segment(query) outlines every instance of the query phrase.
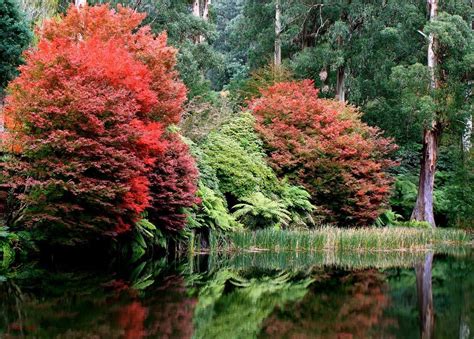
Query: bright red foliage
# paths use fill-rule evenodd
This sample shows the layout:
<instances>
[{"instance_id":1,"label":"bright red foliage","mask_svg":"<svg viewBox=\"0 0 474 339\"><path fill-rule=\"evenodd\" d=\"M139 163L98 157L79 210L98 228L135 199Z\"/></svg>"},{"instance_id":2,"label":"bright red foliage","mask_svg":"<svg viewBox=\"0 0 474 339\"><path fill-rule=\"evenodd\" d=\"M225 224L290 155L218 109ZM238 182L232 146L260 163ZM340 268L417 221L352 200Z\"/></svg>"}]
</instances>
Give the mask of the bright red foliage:
<instances>
[{"instance_id":1,"label":"bright red foliage","mask_svg":"<svg viewBox=\"0 0 474 339\"><path fill-rule=\"evenodd\" d=\"M280 83L262 91L262 96L249 104L257 119L257 130L263 139L269 155L271 164L280 175L286 175L308 189L316 205L321 207L335 220L345 223L364 225L370 223L377 217L387 200L392 180L384 171L394 163L386 158L396 147L390 140L382 137L378 129L370 127L360 121L360 115L355 108L330 100L317 98L318 92L310 80L299 82Z\"/></svg>"},{"instance_id":2,"label":"bright red foliage","mask_svg":"<svg viewBox=\"0 0 474 339\"><path fill-rule=\"evenodd\" d=\"M163 128L168 124L179 121L186 90L174 72L176 50L166 45L166 34L154 37L148 27L137 29L144 16L120 7L117 14L107 6L83 8L79 11L72 6L63 20L47 22L39 33L39 45L25 54L26 64L21 67L21 75L10 84L5 113L6 125L9 131L9 149L18 152L20 160L9 166L10 184L25 191L18 198L26 207L22 223L52 232L54 241L82 242L97 236L112 235L128 231L156 196L150 196L148 174L155 163L160 164L169 158L162 159L168 143L162 137ZM188 151L177 141L178 145L170 145L172 150ZM190 180L179 178L189 184L194 183L195 173L190 171ZM196 191L191 189L183 198L185 202ZM172 202L170 209L175 211L177 202Z\"/></svg>"},{"instance_id":3,"label":"bright red foliage","mask_svg":"<svg viewBox=\"0 0 474 339\"><path fill-rule=\"evenodd\" d=\"M176 49L167 45L167 33L162 33L157 36L153 35L149 26L139 26L146 14L139 13L129 8L118 6L117 12L106 5L82 8L79 10L72 5L67 11L67 15L60 20L53 19L46 22L38 32L40 39L48 40L63 39L70 44L75 44L79 41L94 37L104 41L114 40L119 45L124 47L137 60L146 65L151 77L150 89L155 93L157 101L151 108L150 118L167 124L179 122L183 104L186 99L186 87L178 78L178 74L175 69L176 61ZM120 63L122 60L118 59L114 61Z\"/></svg>"},{"instance_id":4,"label":"bright red foliage","mask_svg":"<svg viewBox=\"0 0 474 339\"><path fill-rule=\"evenodd\" d=\"M149 88L151 78L145 66L138 62L114 40L103 42L97 39L91 39L72 45L60 39L49 41L40 41L38 49L27 54L27 63L22 69L22 74L10 86L12 93L7 99L6 115L8 128L16 141L21 140L23 160L14 171L13 183L26 185L28 191L19 198L28 204L26 223L38 226L60 225L67 228L111 234L128 230L149 203L148 191L147 168L164 150L166 143L160 140L162 129L161 124L142 122L137 116L137 112L146 113L157 101L155 94Z\"/></svg>"},{"instance_id":5,"label":"bright red foliage","mask_svg":"<svg viewBox=\"0 0 474 339\"><path fill-rule=\"evenodd\" d=\"M188 146L181 140L179 135L175 133L169 133L167 136L169 146L164 156L155 165L149 177L151 197L151 205L148 210L148 217L151 222L169 232L176 232L182 230L186 224L186 216L182 208L191 207L199 201L196 196L198 176L199 174L194 159L189 153Z\"/></svg>"}]
</instances>

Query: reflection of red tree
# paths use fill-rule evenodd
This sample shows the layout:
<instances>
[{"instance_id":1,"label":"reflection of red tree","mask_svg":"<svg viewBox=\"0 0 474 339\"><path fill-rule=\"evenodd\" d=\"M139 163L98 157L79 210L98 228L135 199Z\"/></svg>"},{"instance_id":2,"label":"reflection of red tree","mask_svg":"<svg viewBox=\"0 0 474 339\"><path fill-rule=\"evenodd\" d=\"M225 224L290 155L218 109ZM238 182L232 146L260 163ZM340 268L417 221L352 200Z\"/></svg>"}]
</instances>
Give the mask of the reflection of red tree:
<instances>
[{"instance_id":1,"label":"reflection of red tree","mask_svg":"<svg viewBox=\"0 0 474 339\"><path fill-rule=\"evenodd\" d=\"M147 317L148 312L146 308L138 301L133 302L124 306L119 309L118 320L118 324L123 330L123 338L131 339L135 339L144 337L145 335L144 323Z\"/></svg>"},{"instance_id":2,"label":"reflection of red tree","mask_svg":"<svg viewBox=\"0 0 474 339\"><path fill-rule=\"evenodd\" d=\"M188 297L183 277L179 276L169 276L161 283L159 288L153 292L151 299L147 299L147 302L150 306L150 318L152 321L148 328L148 334L153 337L157 336L161 338L191 338L193 333L193 319L194 309L197 299Z\"/></svg>"},{"instance_id":3,"label":"reflection of red tree","mask_svg":"<svg viewBox=\"0 0 474 339\"><path fill-rule=\"evenodd\" d=\"M355 272L338 278L337 288L333 285L326 286L318 284L313 285L312 291L306 295L302 301L296 304L274 312L265 322L263 326L263 336L275 336L289 338L338 338L342 339L351 338L366 338L370 329L381 322L383 318L383 312L389 303L389 297L386 293L386 286L380 274L373 270Z\"/></svg>"}]
</instances>

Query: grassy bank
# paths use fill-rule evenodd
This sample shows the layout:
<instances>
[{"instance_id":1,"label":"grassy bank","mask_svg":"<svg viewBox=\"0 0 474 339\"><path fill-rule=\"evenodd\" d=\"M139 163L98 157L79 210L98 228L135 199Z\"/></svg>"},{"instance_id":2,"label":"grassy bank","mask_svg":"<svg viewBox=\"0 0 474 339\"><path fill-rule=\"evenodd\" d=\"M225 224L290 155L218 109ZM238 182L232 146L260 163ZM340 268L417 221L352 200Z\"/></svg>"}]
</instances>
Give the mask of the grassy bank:
<instances>
[{"instance_id":1,"label":"grassy bank","mask_svg":"<svg viewBox=\"0 0 474 339\"><path fill-rule=\"evenodd\" d=\"M238 232L229 234L224 241L218 241L220 250L229 251L257 251L261 250L282 251L307 251L311 252L332 250L337 251L389 251L420 250L452 245L467 245L472 242L470 235L461 230L441 229L391 228L374 228L346 229L330 227L325 227L316 230L306 231L261 230L253 232Z\"/></svg>"}]
</instances>

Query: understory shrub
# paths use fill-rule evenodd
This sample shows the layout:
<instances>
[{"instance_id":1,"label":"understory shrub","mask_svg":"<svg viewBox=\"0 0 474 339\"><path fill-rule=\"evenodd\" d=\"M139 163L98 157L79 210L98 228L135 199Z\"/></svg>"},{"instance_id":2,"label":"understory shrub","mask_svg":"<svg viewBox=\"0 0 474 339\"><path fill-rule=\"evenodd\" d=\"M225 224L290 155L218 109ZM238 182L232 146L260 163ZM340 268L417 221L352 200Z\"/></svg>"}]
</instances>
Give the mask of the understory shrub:
<instances>
[{"instance_id":1,"label":"understory shrub","mask_svg":"<svg viewBox=\"0 0 474 339\"><path fill-rule=\"evenodd\" d=\"M238 222L236 220L232 214L230 214L224 199L218 195L212 190L201 183L197 194L200 200L200 204L196 205L190 216L189 225L190 229L208 228L213 231L224 232L240 230L243 226Z\"/></svg>"},{"instance_id":2,"label":"understory shrub","mask_svg":"<svg viewBox=\"0 0 474 339\"><path fill-rule=\"evenodd\" d=\"M257 229L271 227L275 227L280 228L288 225L291 220L291 213L286 208L285 204L279 200L273 200L264 196L261 192L256 192L247 197L242 198L242 203L237 204L233 207L235 211L233 214L237 219L242 221L245 225L251 229Z\"/></svg>"},{"instance_id":3,"label":"understory shrub","mask_svg":"<svg viewBox=\"0 0 474 339\"><path fill-rule=\"evenodd\" d=\"M270 192L274 191L278 183L277 179L273 171L265 162L258 137L253 130L253 119L248 113L244 113L240 117L225 125L217 131L210 133L204 142L200 146L203 154L202 161L214 170L219 181L219 188L221 192L238 200L251 194L259 191L266 192Z\"/></svg>"},{"instance_id":4,"label":"understory shrub","mask_svg":"<svg viewBox=\"0 0 474 339\"><path fill-rule=\"evenodd\" d=\"M313 203L320 208L321 212L327 214L327 221L336 221L343 225L349 224L364 225L371 224L386 207L390 190L391 178L385 171L394 164L388 157L396 147L390 139L383 138L380 131L361 122L359 112L354 108L335 101L318 98L318 90L314 88L312 81L306 80L299 82L280 83L261 91L262 96L252 101L249 107L256 117L257 129L263 140L270 164L280 176L287 176L289 180L305 187L311 194Z\"/></svg>"}]
</instances>

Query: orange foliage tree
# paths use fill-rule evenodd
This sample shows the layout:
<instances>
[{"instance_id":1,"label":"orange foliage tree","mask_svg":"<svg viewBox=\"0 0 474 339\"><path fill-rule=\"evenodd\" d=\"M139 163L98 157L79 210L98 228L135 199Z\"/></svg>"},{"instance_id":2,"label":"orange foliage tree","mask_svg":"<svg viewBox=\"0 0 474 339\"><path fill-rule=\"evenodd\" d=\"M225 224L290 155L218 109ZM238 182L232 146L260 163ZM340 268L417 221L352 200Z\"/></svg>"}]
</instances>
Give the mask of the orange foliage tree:
<instances>
[{"instance_id":1,"label":"orange foliage tree","mask_svg":"<svg viewBox=\"0 0 474 339\"><path fill-rule=\"evenodd\" d=\"M396 147L390 140L382 137L380 131L361 122L359 112L354 108L335 101L318 98L318 90L314 88L313 82L307 80L299 82L289 82L279 83L261 91L262 96L253 100L249 106L257 120L257 130L263 139L272 167L282 176L287 176L292 180L304 186L311 193L314 203L328 216L328 220L348 224L366 225L374 221L383 208L389 195L391 179L385 171L394 163L387 157Z\"/></svg>"}]
</instances>

